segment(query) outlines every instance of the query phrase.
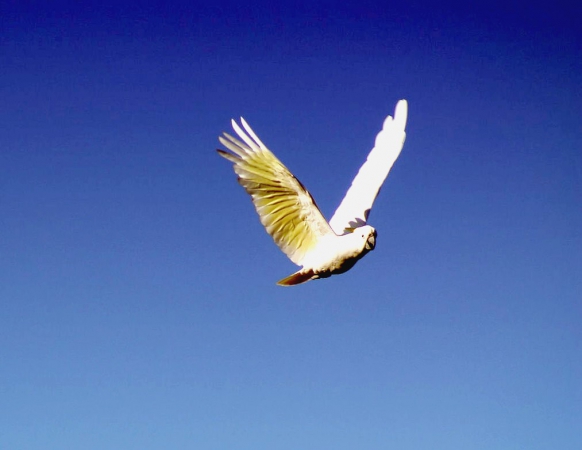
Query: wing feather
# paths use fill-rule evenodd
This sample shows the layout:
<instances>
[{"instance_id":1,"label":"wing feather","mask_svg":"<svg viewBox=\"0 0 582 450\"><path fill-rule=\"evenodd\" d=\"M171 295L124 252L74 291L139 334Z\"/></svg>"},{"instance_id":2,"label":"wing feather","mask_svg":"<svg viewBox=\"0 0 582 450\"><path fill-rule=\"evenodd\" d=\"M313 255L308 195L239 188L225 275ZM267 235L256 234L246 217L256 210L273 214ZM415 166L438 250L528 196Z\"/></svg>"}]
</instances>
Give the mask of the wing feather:
<instances>
[{"instance_id":1,"label":"wing feather","mask_svg":"<svg viewBox=\"0 0 582 450\"><path fill-rule=\"evenodd\" d=\"M329 223L334 232L339 235L343 234L350 228L354 228L366 224L370 210L377 195L388 174L399 155L403 146L406 135L405 131L408 107L406 100L400 100L396 106L394 117L388 116L385 120L382 129L376 138L375 145L369 154L365 162L354 179L344 198Z\"/></svg>"},{"instance_id":2,"label":"wing feather","mask_svg":"<svg viewBox=\"0 0 582 450\"><path fill-rule=\"evenodd\" d=\"M262 224L278 246L294 263L301 265L306 255L315 248L322 237L334 234L312 197L301 183L260 140L244 119L241 118L242 128L232 119L232 127L241 140L226 133L219 137L220 142L234 153L218 150L219 154L234 164L234 169L240 183L251 197Z\"/></svg>"}]
</instances>

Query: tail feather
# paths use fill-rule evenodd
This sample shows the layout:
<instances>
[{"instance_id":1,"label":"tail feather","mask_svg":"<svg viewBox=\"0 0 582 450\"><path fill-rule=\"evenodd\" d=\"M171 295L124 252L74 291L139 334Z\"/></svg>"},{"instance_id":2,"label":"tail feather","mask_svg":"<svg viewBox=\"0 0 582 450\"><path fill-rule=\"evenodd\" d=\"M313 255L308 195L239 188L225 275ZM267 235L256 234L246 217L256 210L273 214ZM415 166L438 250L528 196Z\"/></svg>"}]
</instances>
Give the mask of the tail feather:
<instances>
[{"instance_id":1,"label":"tail feather","mask_svg":"<svg viewBox=\"0 0 582 450\"><path fill-rule=\"evenodd\" d=\"M293 274L278 281L277 284L281 286L290 286L300 284L308 281L312 279L317 278L312 270L304 272L301 270Z\"/></svg>"}]
</instances>

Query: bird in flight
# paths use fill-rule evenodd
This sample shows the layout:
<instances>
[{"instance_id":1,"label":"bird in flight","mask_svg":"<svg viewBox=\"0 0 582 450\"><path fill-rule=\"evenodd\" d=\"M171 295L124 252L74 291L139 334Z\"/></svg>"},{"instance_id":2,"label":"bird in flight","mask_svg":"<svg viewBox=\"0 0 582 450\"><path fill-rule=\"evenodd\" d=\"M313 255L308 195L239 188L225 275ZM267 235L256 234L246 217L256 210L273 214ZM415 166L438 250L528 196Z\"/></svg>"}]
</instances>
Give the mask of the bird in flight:
<instances>
[{"instance_id":1,"label":"bird in flight","mask_svg":"<svg viewBox=\"0 0 582 450\"><path fill-rule=\"evenodd\" d=\"M372 205L383 183L402 149L406 135L405 130L408 106L406 100L400 100L396 105L394 117L387 117L371 151L353 181L345 196L329 222L325 219L312 196L304 186L260 140L243 118L241 118L242 128L232 119L232 127L240 139L225 133L218 140L233 153L218 149L218 153L232 163L239 182L251 197L261 222L274 241L293 263L302 266L300 270L276 283L283 286L295 285L311 280L343 273L352 268L358 260L375 248L377 233L367 222Z\"/></svg>"}]
</instances>

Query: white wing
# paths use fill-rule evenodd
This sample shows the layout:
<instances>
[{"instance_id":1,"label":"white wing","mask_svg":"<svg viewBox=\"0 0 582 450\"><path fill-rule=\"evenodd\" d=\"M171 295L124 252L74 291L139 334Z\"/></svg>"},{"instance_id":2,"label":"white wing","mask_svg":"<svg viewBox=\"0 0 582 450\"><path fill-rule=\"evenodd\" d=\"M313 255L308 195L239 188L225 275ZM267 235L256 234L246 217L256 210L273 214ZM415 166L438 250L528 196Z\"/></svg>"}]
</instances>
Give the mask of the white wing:
<instances>
[{"instance_id":1,"label":"white wing","mask_svg":"<svg viewBox=\"0 0 582 450\"><path fill-rule=\"evenodd\" d=\"M219 154L234 164L234 170L238 175L238 180L251 197L262 223L277 245L294 263L301 265L307 254L315 248L322 237L335 235L307 190L260 140L245 121L241 118L245 132L232 119L232 126L243 142L224 132L224 137L219 137L220 142L235 154L219 150Z\"/></svg>"},{"instance_id":2,"label":"white wing","mask_svg":"<svg viewBox=\"0 0 582 450\"><path fill-rule=\"evenodd\" d=\"M400 100L396 105L394 117L388 116L384 122L382 131L377 135L374 148L370 152L366 161L360 169L347 193L329 223L332 229L339 235L344 234L347 228L354 228L365 224L374 201L385 179L402 149L406 135L405 130L408 106L406 100Z\"/></svg>"}]
</instances>

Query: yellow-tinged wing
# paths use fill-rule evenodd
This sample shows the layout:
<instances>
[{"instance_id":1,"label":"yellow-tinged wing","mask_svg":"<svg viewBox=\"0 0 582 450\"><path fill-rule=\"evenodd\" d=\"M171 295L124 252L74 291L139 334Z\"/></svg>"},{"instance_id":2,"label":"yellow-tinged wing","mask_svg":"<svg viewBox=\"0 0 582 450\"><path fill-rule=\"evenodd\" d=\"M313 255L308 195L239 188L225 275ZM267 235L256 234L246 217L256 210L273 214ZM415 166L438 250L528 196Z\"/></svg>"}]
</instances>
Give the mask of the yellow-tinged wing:
<instances>
[{"instance_id":1,"label":"yellow-tinged wing","mask_svg":"<svg viewBox=\"0 0 582 450\"><path fill-rule=\"evenodd\" d=\"M240 183L251 197L263 225L279 247L294 263L301 265L306 255L315 248L319 240L326 235L335 235L312 198L305 188L260 140L243 118L240 119L245 131L232 119L232 127L243 142L227 133L218 140L235 154L218 149L219 154L234 164L234 169Z\"/></svg>"}]
</instances>

